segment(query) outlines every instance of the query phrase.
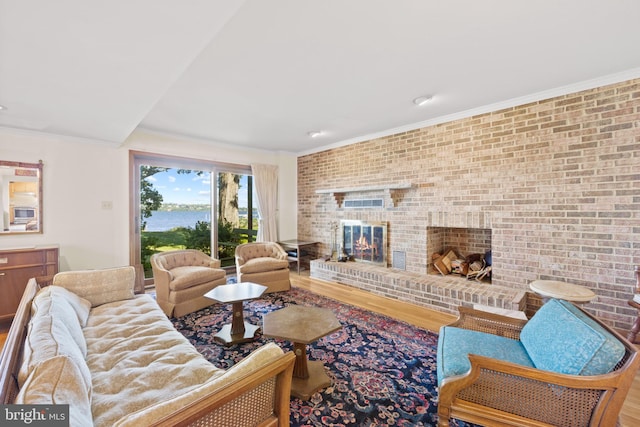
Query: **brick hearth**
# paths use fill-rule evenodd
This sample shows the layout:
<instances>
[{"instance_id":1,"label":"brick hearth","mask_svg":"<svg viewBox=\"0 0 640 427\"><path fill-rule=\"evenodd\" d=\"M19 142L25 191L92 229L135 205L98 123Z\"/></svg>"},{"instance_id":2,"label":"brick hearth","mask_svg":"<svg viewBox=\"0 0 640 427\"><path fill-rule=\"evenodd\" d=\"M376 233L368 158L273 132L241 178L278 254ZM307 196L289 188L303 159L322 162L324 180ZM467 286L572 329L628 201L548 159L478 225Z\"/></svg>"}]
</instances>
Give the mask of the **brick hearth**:
<instances>
[{"instance_id":1,"label":"brick hearth","mask_svg":"<svg viewBox=\"0 0 640 427\"><path fill-rule=\"evenodd\" d=\"M381 267L370 264L354 262L345 263L319 260L311 260L310 276L317 279L336 282L362 289L380 295L412 303L452 314L457 314L457 307L461 305L471 307L476 304L511 310L525 311L527 307L527 292L522 290L468 280L459 276L451 275L445 277L437 275L422 274Z\"/></svg>"}]
</instances>

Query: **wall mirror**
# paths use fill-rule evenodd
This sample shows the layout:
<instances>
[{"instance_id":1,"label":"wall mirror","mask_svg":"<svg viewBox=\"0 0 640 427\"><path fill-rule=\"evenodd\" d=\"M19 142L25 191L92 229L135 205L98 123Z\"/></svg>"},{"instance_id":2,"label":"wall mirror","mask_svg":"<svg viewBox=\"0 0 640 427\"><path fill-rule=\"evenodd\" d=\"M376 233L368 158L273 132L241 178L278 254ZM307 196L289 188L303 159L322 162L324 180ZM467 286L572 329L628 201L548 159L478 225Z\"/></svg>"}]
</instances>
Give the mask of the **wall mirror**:
<instances>
[{"instance_id":1,"label":"wall mirror","mask_svg":"<svg viewBox=\"0 0 640 427\"><path fill-rule=\"evenodd\" d=\"M43 163L29 163L6 161L0 160L0 211L2 215L1 221L2 228L0 234L37 233L42 233L43 215L43 198L42 173Z\"/></svg>"}]
</instances>

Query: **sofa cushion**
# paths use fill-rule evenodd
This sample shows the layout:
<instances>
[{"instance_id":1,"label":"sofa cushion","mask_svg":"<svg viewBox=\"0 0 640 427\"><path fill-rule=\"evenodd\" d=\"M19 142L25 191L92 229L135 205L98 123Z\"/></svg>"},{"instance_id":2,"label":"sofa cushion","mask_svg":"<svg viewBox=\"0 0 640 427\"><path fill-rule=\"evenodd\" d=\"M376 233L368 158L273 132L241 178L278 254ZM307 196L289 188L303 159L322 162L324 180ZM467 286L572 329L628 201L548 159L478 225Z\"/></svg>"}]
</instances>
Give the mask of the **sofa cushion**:
<instances>
[{"instance_id":1,"label":"sofa cushion","mask_svg":"<svg viewBox=\"0 0 640 427\"><path fill-rule=\"evenodd\" d=\"M87 346L84 337L80 321L72 304L66 298L63 293L56 291L52 293L50 287L45 287L37 293L32 302L31 308L32 314L32 319L37 319L42 316L50 316L65 327L77 345L84 357L86 357L87 351ZM62 288L56 287L62 291L71 294L71 293ZM86 318L82 319L86 322Z\"/></svg>"},{"instance_id":2,"label":"sofa cushion","mask_svg":"<svg viewBox=\"0 0 640 427\"><path fill-rule=\"evenodd\" d=\"M61 286L81 297L90 301L93 307L103 304L115 301L130 299L134 297L135 274L135 270L133 266L106 269L62 272L55 275L53 281L53 285Z\"/></svg>"},{"instance_id":3,"label":"sofa cushion","mask_svg":"<svg viewBox=\"0 0 640 427\"><path fill-rule=\"evenodd\" d=\"M594 375L603 374L611 371L624 355L625 349L622 343L571 303L563 300L551 299L543 305L527 323L521 332L520 338L523 345L537 368L554 372L575 375Z\"/></svg>"},{"instance_id":4,"label":"sofa cushion","mask_svg":"<svg viewBox=\"0 0 640 427\"><path fill-rule=\"evenodd\" d=\"M69 404L69 426L93 426L90 400L92 391L86 385L83 377L75 362L66 356L60 355L45 360L37 364L24 383L15 399L14 404L33 404L44 405Z\"/></svg>"},{"instance_id":5,"label":"sofa cushion","mask_svg":"<svg viewBox=\"0 0 640 427\"><path fill-rule=\"evenodd\" d=\"M442 326L439 331L437 355L437 374L439 386L445 378L466 373L471 367L468 355L474 354L510 362L529 367L535 367L521 343L517 340L477 331L450 326Z\"/></svg>"},{"instance_id":6,"label":"sofa cushion","mask_svg":"<svg viewBox=\"0 0 640 427\"><path fill-rule=\"evenodd\" d=\"M289 265L288 260L279 259L268 257L263 257L261 258L255 258L248 260L245 264L241 265L239 269L241 273L245 274L252 273L257 273L276 270L281 269L287 269Z\"/></svg>"},{"instance_id":7,"label":"sofa cushion","mask_svg":"<svg viewBox=\"0 0 640 427\"><path fill-rule=\"evenodd\" d=\"M134 298L101 305L93 308L84 332L88 347L87 363L91 371L93 382L92 411L96 427L116 425L117 420L126 415L183 394L225 373L205 359L189 341L172 324L150 295L139 295Z\"/></svg>"},{"instance_id":8,"label":"sofa cushion","mask_svg":"<svg viewBox=\"0 0 640 427\"><path fill-rule=\"evenodd\" d=\"M170 272L173 277L169 284L170 290L175 291L187 289L196 285L201 285L205 283L225 279L226 273L224 270L220 269L201 266L182 266L173 268Z\"/></svg>"},{"instance_id":9,"label":"sofa cushion","mask_svg":"<svg viewBox=\"0 0 640 427\"><path fill-rule=\"evenodd\" d=\"M90 388L92 383L91 379L91 375L83 354L62 319L63 318L52 316L47 314L34 317L29 324L29 328L26 338L24 347L23 360L18 376L19 384L22 386L35 367L40 363L48 359L61 355L66 356L76 364L85 382L86 387Z\"/></svg>"},{"instance_id":10,"label":"sofa cushion","mask_svg":"<svg viewBox=\"0 0 640 427\"><path fill-rule=\"evenodd\" d=\"M77 317L81 327L84 327L90 312L91 304L87 299L82 298L70 291L62 287L50 285L41 289L35 297L32 303L32 316L34 316L38 308L38 305L41 300L48 299L52 301L56 301L60 300L66 302L74 311Z\"/></svg>"}]
</instances>

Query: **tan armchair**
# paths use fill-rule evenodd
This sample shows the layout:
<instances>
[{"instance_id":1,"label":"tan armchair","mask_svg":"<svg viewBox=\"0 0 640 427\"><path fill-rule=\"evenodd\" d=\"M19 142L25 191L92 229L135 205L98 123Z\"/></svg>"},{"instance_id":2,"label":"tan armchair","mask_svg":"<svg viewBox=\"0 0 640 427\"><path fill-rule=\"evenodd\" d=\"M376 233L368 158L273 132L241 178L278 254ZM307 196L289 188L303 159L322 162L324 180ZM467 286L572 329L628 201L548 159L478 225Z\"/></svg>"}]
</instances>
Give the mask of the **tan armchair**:
<instances>
[{"instance_id":1,"label":"tan armchair","mask_svg":"<svg viewBox=\"0 0 640 427\"><path fill-rule=\"evenodd\" d=\"M191 249L162 252L152 255L150 261L152 268L156 291L156 298L158 303L167 316L179 317L198 310L213 304L213 300L206 298L204 294L219 285L226 284L226 271L220 268L220 261L211 257L200 251Z\"/></svg>"},{"instance_id":2,"label":"tan armchair","mask_svg":"<svg viewBox=\"0 0 640 427\"><path fill-rule=\"evenodd\" d=\"M285 291L291 288L289 276L289 263L287 254L281 246L274 242L254 242L240 245L236 247L235 254L236 266L238 282L251 282L261 284L268 287L267 293L272 292Z\"/></svg>"}]
</instances>

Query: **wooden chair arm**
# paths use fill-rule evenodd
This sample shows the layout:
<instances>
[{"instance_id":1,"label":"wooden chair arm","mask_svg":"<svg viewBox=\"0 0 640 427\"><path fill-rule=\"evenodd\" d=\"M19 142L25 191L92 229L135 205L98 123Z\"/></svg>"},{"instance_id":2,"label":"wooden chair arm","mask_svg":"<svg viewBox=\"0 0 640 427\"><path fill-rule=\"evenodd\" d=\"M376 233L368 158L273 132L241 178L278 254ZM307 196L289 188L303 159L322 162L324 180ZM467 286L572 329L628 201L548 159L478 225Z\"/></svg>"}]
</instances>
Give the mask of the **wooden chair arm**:
<instances>
[{"instance_id":1,"label":"wooden chair arm","mask_svg":"<svg viewBox=\"0 0 640 427\"><path fill-rule=\"evenodd\" d=\"M468 421L483 424L494 416L496 423L509 419L515 420L515 425L553 425L553 416L564 417L571 407L580 407L587 421L601 418L600 422L589 425L612 426L606 419L607 412L617 413L622 402L616 402L615 391L621 387L620 373L615 371L607 374L591 376L585 376L561 374L482 356L470 354L471 369L467 373L445 379L439 389L439 405L438 412L442 426L448 425L448 419L460 417Z\"/></svg>"},{"instance_id":2,"label":"wooden chair arm","mask_svg":"<svg viewBox=\"0 0 640 427\"><path fill-rule=\"evenodd\" d=\"M519 339L520 332L528 320L514 318L502 315L460 306L458 307L459 313L459 318L450 325L461 328L488 333L514 339Z\"/></svg>"},{"instance_id":3,"label":"wooden chair arm","mask_svg":"<svg viewBox=\"0 0 640 427\"><path fill-rule=\"evenodd\" d=\"M257 406L256 403L262 399L273 398L273 414L263 421L261 425L271 425L283 427L289 427L290 393L295 356L293 352L287 352L277 360L258 370L254 371L222 388L188 405L149 426L158 427L197 425L219 425L222 420L233 419L236 425L246 425L243 419L243 413L248 416L253 415ZM271 392L271 381L275 381L275 390Z\"/></svg>"}]
</instances>

